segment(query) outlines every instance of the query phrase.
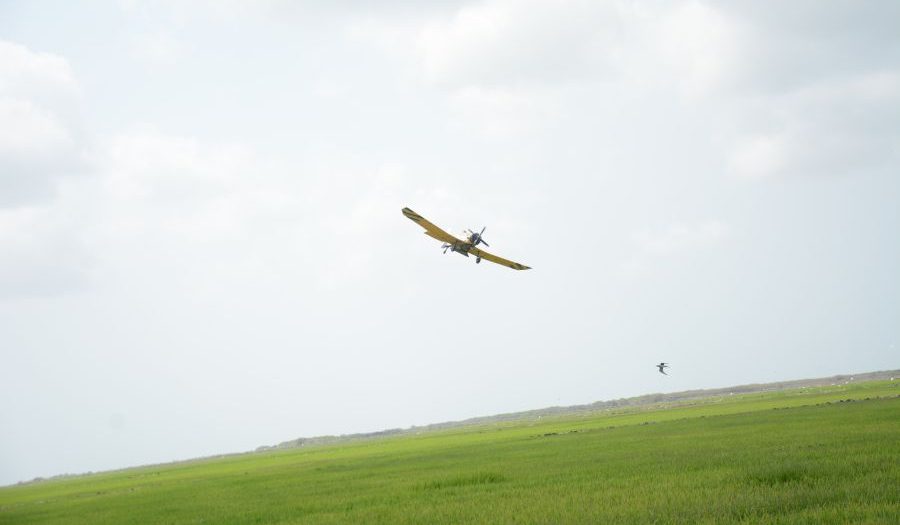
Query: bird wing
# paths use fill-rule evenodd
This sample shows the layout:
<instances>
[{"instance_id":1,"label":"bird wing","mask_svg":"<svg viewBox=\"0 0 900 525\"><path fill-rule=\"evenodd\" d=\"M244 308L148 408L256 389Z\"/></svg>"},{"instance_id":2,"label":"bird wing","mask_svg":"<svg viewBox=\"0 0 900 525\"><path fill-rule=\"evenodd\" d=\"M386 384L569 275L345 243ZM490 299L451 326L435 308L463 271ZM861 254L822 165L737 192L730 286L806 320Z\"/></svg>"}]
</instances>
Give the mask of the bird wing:
<instances>
[{"instance_id":1,"label":"bird wing","mask_svg":"<svg viewBox=\"0 0 900 525\"><path fill-rule=\"evenodd\" d=\"M517 270L525 270L530 269L530 267L499 257L474 247L470 247L469 253L477 257Z\"/></svg>"},{"instance_id":2,"label":"bird wing","mask_svg":"<svg viewBox=\"0 0 900 525\"><path fill-rule=\"evenodd\" d=\"M461 240L439 228L409 208L407 207L402 209L402 213L411 220L417 223L425 229L425 234L440 241L453 244L454 243L461 242Z\"/></svg>"}]
</instances>

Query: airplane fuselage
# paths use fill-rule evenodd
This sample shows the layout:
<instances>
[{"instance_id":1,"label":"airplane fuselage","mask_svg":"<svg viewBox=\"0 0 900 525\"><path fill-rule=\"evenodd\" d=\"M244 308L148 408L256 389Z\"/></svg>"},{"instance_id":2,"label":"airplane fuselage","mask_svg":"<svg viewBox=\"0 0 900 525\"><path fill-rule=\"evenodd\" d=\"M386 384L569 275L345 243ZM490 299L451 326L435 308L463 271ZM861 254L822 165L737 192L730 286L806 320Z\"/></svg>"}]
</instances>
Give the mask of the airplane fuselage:
<instances>
[{"instance_id":1,"label":"airplane fuselage","mask_svg":"<svg viewBox=\"0 0 900 525\"><path fill-rule=\"evenodd\" d=\"M468 257L468 253L470 249L474 246L470 243L462 242L458 242L454 243L450 246L451 251L459 253L464 256Z\"/></svg>"},{"instance_id":2,"label":"airplane fuselage","mask_svg":"<svg viewBox=\"0 0 900 525\"><path fill-rule=\"evenodd\" d=\"M460 254L466 257L469 257L469 252L473 249L476 244L475 235L466 237L467 241L457 241L451 244L445 246L449 248L452 251ZM476 264L481 262L481 256L476 257Z\"/></svg>"}]
</instances>

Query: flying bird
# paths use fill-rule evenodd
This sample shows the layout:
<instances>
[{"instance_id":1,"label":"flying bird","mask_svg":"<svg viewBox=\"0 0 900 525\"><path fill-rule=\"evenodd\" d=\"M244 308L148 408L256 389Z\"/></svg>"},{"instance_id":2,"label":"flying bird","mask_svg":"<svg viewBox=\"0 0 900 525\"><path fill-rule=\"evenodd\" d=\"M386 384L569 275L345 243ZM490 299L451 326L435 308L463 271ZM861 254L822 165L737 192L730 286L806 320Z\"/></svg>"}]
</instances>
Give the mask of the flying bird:
<instances>
[{"instance_id":1,"label":"flying bird","mask_svg":"<svg viewBox=\"0 0 900 525\"><path fill-rule=\"evenodd\" d=\"M669 375L664 371L664 369L669 367L669 365L664 362L659 363L661 364L655 365L659 370L659 372L665 375Z\"/></svg>"}]
</instances>

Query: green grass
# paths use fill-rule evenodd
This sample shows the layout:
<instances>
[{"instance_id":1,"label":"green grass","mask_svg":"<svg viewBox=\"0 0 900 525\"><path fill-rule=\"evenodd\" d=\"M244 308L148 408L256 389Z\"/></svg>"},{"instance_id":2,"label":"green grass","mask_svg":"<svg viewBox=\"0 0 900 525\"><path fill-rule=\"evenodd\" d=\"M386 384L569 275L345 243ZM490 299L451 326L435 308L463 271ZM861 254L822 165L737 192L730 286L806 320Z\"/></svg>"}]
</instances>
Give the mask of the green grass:
<instances>
[{"instance_id":1,"label":"green grass","mask_svg":"<svg viewBox=\"0 0 900 525\"><path fill-rule=\"evenodd\" d=\"M0 523L281 523L811 523L900 523L900 382L873 382L714 398L664 407L649 407L480 426L330 446L284 450L119 471L0 489Z\"/></svg>"}]
</instances>

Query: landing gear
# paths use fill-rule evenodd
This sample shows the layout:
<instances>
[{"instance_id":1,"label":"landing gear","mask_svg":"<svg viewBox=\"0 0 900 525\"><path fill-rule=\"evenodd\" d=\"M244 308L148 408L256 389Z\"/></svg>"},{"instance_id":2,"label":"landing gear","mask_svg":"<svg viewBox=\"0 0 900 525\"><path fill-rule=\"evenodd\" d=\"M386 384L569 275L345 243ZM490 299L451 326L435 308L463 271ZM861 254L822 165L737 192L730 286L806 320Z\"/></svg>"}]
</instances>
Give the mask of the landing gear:
<instances>
[{"instance_id":1,"label":"landing gear","mask_svg":"<svg viewBox=\"0 0 900 525\"><path fill-rule=\"evenodd\" d=\"M477 263L477 264L481 262L481 257L477 257L475 262Z\"/></svg>"}]
</instances>

